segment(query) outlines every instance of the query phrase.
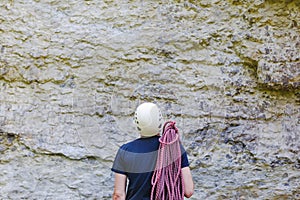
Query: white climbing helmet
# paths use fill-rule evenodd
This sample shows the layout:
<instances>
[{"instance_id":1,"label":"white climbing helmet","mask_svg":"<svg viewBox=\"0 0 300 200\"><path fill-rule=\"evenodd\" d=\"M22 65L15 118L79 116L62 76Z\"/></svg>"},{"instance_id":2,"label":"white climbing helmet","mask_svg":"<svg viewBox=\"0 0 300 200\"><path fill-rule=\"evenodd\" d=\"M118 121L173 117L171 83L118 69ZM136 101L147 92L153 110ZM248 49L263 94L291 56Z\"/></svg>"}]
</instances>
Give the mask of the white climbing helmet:
<instances>
[{"instance_id":1,"label":"white climbing helmet","mask_svg":"<svg viewBox=\"0 0 300 200\"><path fill-rule=\"evenodd\" d=\"M141 135L142 136L146 137L150 137L159 134L162 124L162 115L160 110L156 104L147 102L138 106L135 113L134 121Z\"/></svg>"}]
</instances>

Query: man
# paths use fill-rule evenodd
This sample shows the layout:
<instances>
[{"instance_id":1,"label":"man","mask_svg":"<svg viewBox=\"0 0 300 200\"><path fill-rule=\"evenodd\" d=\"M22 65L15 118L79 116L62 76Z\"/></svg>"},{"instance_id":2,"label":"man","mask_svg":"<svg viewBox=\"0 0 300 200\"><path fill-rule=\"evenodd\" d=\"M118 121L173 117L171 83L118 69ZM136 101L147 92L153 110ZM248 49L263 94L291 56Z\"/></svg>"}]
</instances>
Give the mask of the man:
<instances>
[{"instance_id":1,"label":"man","mask_svg":"<svg viewBox=\"0 0 300 200\"><path fill-rule=\"evenodd\" d=\"M150 200L152 188L151 181L156 165L157 155L159 151L160 143L159 139L160 137L160 130L162 126L162 116L158 107L152 103L142 103L137 109L135 113L135 122L138 130L139 130L141 137L135 140L121 146L116 156L112 169L115 173L115 181L113 197L114 200ZM180 158L181 166L181 176L183 180L184 190L184 196L188 198L192 196L194 188L191 172L190 172L188 159L183 147L180 144L180 147L182 154ZM128 186L127 185L127 180L129 181Z\"/></svg>"}]
</instances>

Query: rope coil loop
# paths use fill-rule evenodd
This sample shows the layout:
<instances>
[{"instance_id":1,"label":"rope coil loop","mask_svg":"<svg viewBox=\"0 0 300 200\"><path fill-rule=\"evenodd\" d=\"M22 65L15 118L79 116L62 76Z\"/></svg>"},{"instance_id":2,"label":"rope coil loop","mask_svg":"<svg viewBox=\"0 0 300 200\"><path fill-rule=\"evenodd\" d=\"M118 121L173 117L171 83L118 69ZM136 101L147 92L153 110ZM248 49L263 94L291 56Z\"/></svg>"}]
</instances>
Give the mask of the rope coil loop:
<instances>
[{"instance_id":1,"label":"rope coil loop","mask_svg":"<svg viewBox=\"0 0 300 200\"><path fill-rule=\"evenodd\" d=\"M176 122L172 121L169 121L164 124L163 129L163 133L159 140L160 143L158 153L156 165L154 173L151 181L152 185L151 196L151 200L184 200L184 187L183 180L181 172L181 152L179 135L177 127L175 126Z\"/></svg>"}]
</instances>

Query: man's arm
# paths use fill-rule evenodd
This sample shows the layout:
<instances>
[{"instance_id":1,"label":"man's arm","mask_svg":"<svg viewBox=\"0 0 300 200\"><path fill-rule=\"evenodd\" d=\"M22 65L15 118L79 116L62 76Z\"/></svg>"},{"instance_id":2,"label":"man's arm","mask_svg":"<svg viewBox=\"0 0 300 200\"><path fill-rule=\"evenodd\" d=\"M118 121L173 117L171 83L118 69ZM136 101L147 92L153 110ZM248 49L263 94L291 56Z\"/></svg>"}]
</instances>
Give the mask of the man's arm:
<instances>
[{"instance_id":1,"label":"man's arm","mask_svg":"<svg viewBox=\"0 0 300 200\"><path fill-rule=\"evenodd\" d=\"M182 174L184 183L184 193L185 197L189 198L193 195L194 189L194 185L191 172L189 167L185 167L181 169Z\"/></svg>"},{"instance_id":2,"label":"man's arm","mask_svg":"<svg viewBox=\"0 0 300 200\"><path fill-rule=\"evenodd\" d=\"M113 200L125 200L126 194L126 184L127 176L123 174L117 173L115 173L115 183L114 187Z\"/></svg>"}]
</instances>

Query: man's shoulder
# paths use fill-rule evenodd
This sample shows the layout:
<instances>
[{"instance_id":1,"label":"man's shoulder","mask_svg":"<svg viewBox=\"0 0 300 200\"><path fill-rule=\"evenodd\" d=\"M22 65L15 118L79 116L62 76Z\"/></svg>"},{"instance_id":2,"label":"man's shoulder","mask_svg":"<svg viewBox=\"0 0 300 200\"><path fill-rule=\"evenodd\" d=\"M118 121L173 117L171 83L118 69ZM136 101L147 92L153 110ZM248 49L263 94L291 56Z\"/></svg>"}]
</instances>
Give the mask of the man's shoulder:
<instances>
[{"instance_id":1,"label":"man's shoulder","mask_svg":"<svg viewBox=\"0 0 300 200\"><path fill-rule=\"evenodd\" d=\"M151 137L149 138L141 138L135 139L124 144L120 147L123 150L133 152L140 152L141 149L143 151L144 148L148 149L150 145L151 146L155 148L158 147L158 138L160 137Z\"/></svg>"},{"instance_id":2,"label":"man's shoulder","mask_svg":"<svg viewBox=\"0 0 300 200\"><path fill-rule=\"evenodd\" d=\"M124 144L120 147L122 150L127 150L131 148L136 145L138 139L136 139L131 141L130 141Z\"/></svg>"},{"instance_id":3,"label":"man's shoulder","mask_svg":"<svg viewBox=\"0 0 300 200\"><path fill-rule=\"evenodd\" d=\"M127 142L122 145L123 146L129 146L135 143L140 139L138 138L139 139L135 139Z\"/></svg>"}]
</instances>

